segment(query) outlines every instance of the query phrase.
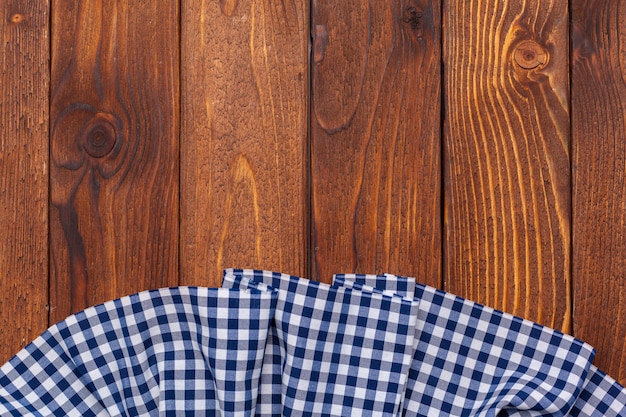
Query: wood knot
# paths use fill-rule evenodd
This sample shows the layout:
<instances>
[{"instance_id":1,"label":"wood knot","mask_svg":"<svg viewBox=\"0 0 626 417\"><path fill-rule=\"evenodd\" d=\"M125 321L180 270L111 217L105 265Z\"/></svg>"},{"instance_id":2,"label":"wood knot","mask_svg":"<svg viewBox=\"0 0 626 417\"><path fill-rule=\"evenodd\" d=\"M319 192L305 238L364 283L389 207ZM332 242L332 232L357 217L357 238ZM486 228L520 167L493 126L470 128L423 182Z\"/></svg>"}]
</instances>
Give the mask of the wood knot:
<instances>
[{"instance_id":1,"label":"wood knot","mask_svg":"<svg viewBox=\"0 0 626 417\"><path fill-rule=\"evenodd\" d=\"M324 58L326 49L328 44L329 36L326 27L323 25L316 25L315 29L313 50L314 52L314 61L317 65L322 62Z\"/></svg>"},{"instance_id":2,"label":"wood knot","mask_svg":"<svg viewBox=\"0 0 626 417\"><path fill-rule=\"evenodd\" d=\"M105 113L97 113L86 125L81 136L81 142L84 150L93 158L103 158L113 150L117 140L117 130L115 126L115 120L112 115Z\"/></svg>"},{"instance_id":3,"label":"wood knot","mask_svg":"<svg viewBox=\"0 0 626 417\"><path fill-rule=\"evenodd\" d=\"M18 25L16 24L21 24L25 19L23 15L19 13L15 13L9 18L9 22Z\"/></svg>"},{"instance_id":4,"label":"wood knot","mask_svg":"<svg viewBox=\"0 0 626 417\"><path fill-rule=\"evenodd\" d=\"M543 47L536 42L531 40L525 40L516 47L514 54L514 60L522 69L530 70L538 67L538 66L546 64L548 60L548 56Z\"/></svg>"},{"instance_id":5,"label":"wood knot","mask_svg":"<svg viewBox=\"0 0 626 417\"><path fill-rule=\"evenodd\" d=\"M222 13L228 17L232 17L236 9L238 4L238 0L220 0L220 4Z\"/></svg>"},{"instance_id":6,"label":"wood knot","mask_svg":"<svg viewBox=\"0 0 626 417\"><path fill-rule=\"evenodd\" d=\"M408 7L405 11L405 16L403 22L409 25L412 30L421 30L422 26L422 22L423 12L419 10L414 7Z\"/></svg>"}]
</instances>

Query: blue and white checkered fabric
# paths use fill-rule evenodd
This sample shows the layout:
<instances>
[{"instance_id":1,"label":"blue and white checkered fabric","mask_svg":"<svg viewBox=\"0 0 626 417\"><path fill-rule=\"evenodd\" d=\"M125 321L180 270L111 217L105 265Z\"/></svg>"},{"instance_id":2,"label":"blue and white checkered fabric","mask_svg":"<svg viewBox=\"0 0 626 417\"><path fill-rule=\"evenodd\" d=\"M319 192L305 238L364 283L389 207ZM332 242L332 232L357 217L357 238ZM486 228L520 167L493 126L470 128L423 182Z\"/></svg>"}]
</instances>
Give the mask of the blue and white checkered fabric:
<instances>
[{"instance_id":1,"label":"blue and white checkered fabric","mask_svg":"<svg viewBox=\"0 0 626 417\"><path fill-rule=\"evenodd\" d=\"M361 291L336 287L288 275L266 271L242 270L227 270L224 279L224 286L254 287L261 284L275 288L279 292L275 315L276 329L275 346L267 348L256 416L397 416L400 412L408 372L414 352L414 341L418 304L409 299L385 294L372 288ZM279 392L282 399L277 403Z\"/></svg>"},{"instance_id":2,"label":"blue and white checkered fabric","mask_svg":"<svg viewBox=\"0 0 626 417\"><path fill-rule=\"evenodd\" d=\"M581 393L569 415L575 417L621 417L626 416L626 389L615 380L593 365L592 365L587 376L583 389Z\"/></svg>"},{"instance_id":3,"label":"blue and white checkered fabric","mask_svg":"<svg viewBox=\"0 0 626 417\"><path fill-rule=\"evenodd\" d=\"M411 297L415 293L416 283L416 278L399 276L386 273L379 275L365 275L368 277L367 284L360 283L358 288L368 287L380 291L405 297ZM342 287L345 286L337 281L342 281L342 276L335 275L334 279L333 286L338 287Z\"/></svg>"},{"instance_id":4,"label":"blue and white checkered fabric","mask_svg":"<svg viewBox=\"0 0 626 417\"><path fill-rule=\"evenodd\" d=\"M417 284L414 298L419 301L418 326L419 341L409 375L404 408L404 416L493 416L497 415L520 416L540 415L566 416L580 395L594 355L592 347L568 335L458 297L431 287ZM388 281L394 289L393 276L387 275L384 280L372 275L344 275L335 276L336 285L353 286L352 282L377 285L384 290Z\"/></svg>"},{"instance_id":5,"label":"blue and white checkered fabric","mask_svg":"<svg viewBox=\"0 0 626 417\"><path fill-rule=\"evenodd\" d=\"M572 416L577 417L626 416L626 389L591 364L595 352L590 346L570 336L401 277L347 274L336 275L332 286L274 272L247 270L225 270L224 289L181 287L142 292L84 310L55 325L0 368L0 416L133 416L297 416L496 416Z\"/></svg>"},{"instance_id":6,"label":"blue and white checkered fabric","mask_svg":"<svg viewBox=\"0 0 626 417\"><path fill-rule=\"evenodd\" d=\"M258 395L258 384L269 328L275 309L277 294L269 291L215 289L188 287L179 287L143 292L86 309L53 326L0 368L0 416L253 416Z\"/></svg>"}]
</instances>

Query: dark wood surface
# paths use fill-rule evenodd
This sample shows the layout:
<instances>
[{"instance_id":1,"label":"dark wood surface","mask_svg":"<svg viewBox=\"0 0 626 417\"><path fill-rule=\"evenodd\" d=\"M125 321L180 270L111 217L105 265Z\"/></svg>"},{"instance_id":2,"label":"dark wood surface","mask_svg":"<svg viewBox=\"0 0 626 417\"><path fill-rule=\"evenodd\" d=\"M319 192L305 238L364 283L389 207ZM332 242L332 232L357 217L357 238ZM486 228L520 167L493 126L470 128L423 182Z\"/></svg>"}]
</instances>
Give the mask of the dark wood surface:
<instances>
[{"instance_id":1,"label":"dark wood surface","mask_svg":"<svg viewBox=\"0 0 626 417\"><path fill-rule=\"evenodd\" d=\"M0 2L0 40L3 46L0 55L0 258L0 364L36 337L47 327L48 281L48 104L49 74L48 66L49 48L49 5L47 1L8 0Z\"/></svg>"},{"instance_id":2,"label":"dark wood surface","mask_svg":"<svg viewBox=\"0 0 626 417\"><path fill-rule=\"evenodd\" d=\"M625 185L624 27L626 6L616 1L572 0L571 21L566 0L486 1L395 0L391 2L226 1L8 0L0 3L5 51L1 55L0 118L0 363L36 337L45 327L86 306L148 288L185 284L219 286L224 266L273 269L329 282L334 272L388 272L415 276L423 282L577 335L598 348L597 365L626 383L626 324L622 313L626 298Z\"/></svg>"},{"instance_id":3,"label":"dark wood surface","mask_svg":"<svg viewBox=\"0 0 626 417\"><path fill-rule=\"evenodd\" d=\"M570 203L568 57L568 19L567 0L550 1L479 1L447 2L444 7L445 41L444 45L446 116L444 127L445 165L445 216L444 277L445 289L463 296L568 332L571 324L570 263Z\"/></svg>"},{"instance_id":4,"label":"dark wood surface","mask_svg":"<svg viewBox=\"0 0 626 417\"><path fill-rule=\"evenodd\" d=\"M441 225L440 124L441 120L440 69L440 3L436 1L397 1L382 3L319 2L314 2L311 30L313 38L311 70L312 74L311 143L312 225L312 277L328 282L336 272L389 272L417 277L423 282L439 287L441 275Z\"/></svg>"},{"instance_id":5,"label":"dark wood surface","mask_svg":"<svg viewBox=\"0 0 626 417\"><path fill-rule=\"evenodd\" d=\"M194 0L187 3L182 18L182 64L181 217L181 283L220 286L223 267L251 267L282 271L298 275L307 275L307 190L308 2L301 0L290 2L257 2L248 0L213 2Z\"/></svg>"},{"instance_id":6,"label":"dark wood surface","mask_svg":"<svg viewBox=\"0 0 626 417\"><path fill-rule=\"evenodd\" d=\"M573 194L573 248L574 334L593 345L598 350L596 364L624 384L626 380L626 278L626 58L623 48L626 41L626 3L614 1L586 1L574 0L572 4L572 140Z\"/></svg>"},{"instance_id":7,"label":"dark wood surface","mask_svg":"<svg viewBox=\"0 0 626 417\"><path fill-rule=\"evenodd\" d=\"M90 305L144 289L178 284L179 44L179 1L169 0L155 2L102 0L69 2L58 0L52 2L52 27L50 167L51 208L50 212L51 254L50 315L53 322Z\"/></svg>"}]
</instances>

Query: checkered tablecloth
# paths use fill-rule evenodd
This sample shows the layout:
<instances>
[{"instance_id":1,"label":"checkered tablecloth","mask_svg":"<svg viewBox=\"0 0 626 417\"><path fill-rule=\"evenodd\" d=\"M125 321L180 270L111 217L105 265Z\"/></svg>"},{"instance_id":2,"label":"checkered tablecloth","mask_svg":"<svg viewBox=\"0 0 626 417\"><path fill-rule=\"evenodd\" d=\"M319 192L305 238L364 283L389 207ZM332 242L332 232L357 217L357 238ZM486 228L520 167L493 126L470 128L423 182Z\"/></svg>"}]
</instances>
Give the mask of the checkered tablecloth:
<instances>
[{"instance_id":1,"label":"checkered tablecloth","mask_svg":"<svg viewBox=\"0 0 626 417\"><path fill-rule=\"evenodd\" d=\"M336 275L331 286L275 272L233 269L225 271L223 289L180 287L143 292L86 309L53 326L0 368L0 416L394 416L626 416L626 389L591 364L595 352L589 345L562 333L418 283L414 279L389 275Z\"/></svg>"},{"instance_id":2,"label":"checkered tablecloth","mask_svg":"<svg viewBox=\"0 0 626 417\"><path fill-rule=\"evenodd\" d=\"M372 287L356 291L346 287L337 287L283 274L264 271L240 270L228 270L224 278L224 285L242 287L270 286L279 292L275 319L276 336L273 340L278 346L272 346L265 358L268 373L267 380L271 382L261 394L257 415L312 416L398 416L405 389L408 372L414 352L414 342L418 303L396 295L384 293Z\"/></svg>"},{"instance_id":3,"label":"checkered tablecloth","mask_svg":"<svg viewBox=\"0 0 626 417\"><path fill-rule=\"evenodd\" d=\"M269 327L274 315L277 293L272 291L216 289L181 287L143 292L89 308L55 325L0 368L0 416L253 416L258 394L258 384Z\"/></svg>"},{"instance_id":4,"label":"checkered tablecloth","mask_svg":"<svg viewBox=\"0 0 626 417\"><path fill-rule=\"evenodd\" d=\"M623 389L617 390L614 382L601 378L605 387L597 392L602 399L612 405L617 414L610 414L611 408L587 406L587 412L568 414L573 406L576 411L582 404L581 400L591 388L587 379L594 354L592 347L570 336L557 331L418 283L415 289L415 299L420 301L418 323L420 338L409 375L404 410L404 416L463 416L512 415L546 415L555 416L578 415L625 415ZM334 276L334 284L353 286L361 284L373 284L384 290L388 282L395 290L394 275L383 276L345 274ZM616 401L609 400L607 387L612 387Z\"/></svg>"}]
</instances>

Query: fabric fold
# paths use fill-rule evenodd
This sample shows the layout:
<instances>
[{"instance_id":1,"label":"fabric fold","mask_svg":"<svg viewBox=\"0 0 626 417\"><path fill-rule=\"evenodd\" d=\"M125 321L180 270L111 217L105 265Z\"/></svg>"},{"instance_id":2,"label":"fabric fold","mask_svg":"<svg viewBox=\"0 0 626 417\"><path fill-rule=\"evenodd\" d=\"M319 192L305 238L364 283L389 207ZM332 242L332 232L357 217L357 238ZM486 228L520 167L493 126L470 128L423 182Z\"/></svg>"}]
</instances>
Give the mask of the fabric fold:
<instances>
[{"instance_id":1,"label":"fabric fold","mask_svg":"<svg viewBox=\"0 0 626 417\"><path fill-rule=\"evenodd\" d=\"M569 415L573 417L621 417L626 416L626 389L611 377L607 375L595 366L591 366L581 393L577 399Z\"/></svg>"},{"instance_id":2,"label":"fabric fold","mask_svg":"<svg viewBox=\"0 0 626 417\"><path fill-rule=\"evenodd\" d=\"M534 416L616 417L626 415L626 389L591 363L595 353L590 345L558 331L415 282L413 278L383 275L337 274L330 285L271 271L231 269L224 271L223 288L177 287L141 292L83 310L50 328L0 368L0 415L21 416L281 416Z\"/></svg>"},{"instance_id":3,"label":"fabric fold","mask_svg":"<svg viewBox=\"0 0 626 417\"><path fill-rule=\"evenodd\" d=\"M277 293L271 291L184 287L177 287L142 292L86 309L54 325L0 368L0 415L23 416L116 416L120 415L147 416L254 416L260 374L269 328L274 315Z\"/></svg>"},{"instance_id":4,"label":"fabric fold","mask_svg":"<svg viewBox=\"0 0 626 417\"><path fill-rule=\"evenodd\" d=\"M404 416L492 416L496 415L523 416L539 415L566 416L581 393L595 353L592 347L570 336L557 331L418 283L414 295L419 302L418 322L419 340L409 374L404 409ZM387 273L384 280L375 275L342 274L334 276L334 283L351 287L354 283L376 285L382 290L388 285L395 289L394 276Z\"/></svg>"},{"instance_id":5,"label":"fabric fold","mask_svg":"<svg viewBox=\"0 0 626 417\"><path fill-rule=\"evenodd\" d=\"M336 287L276 272L232 269L225 272L223 285L227 287L271 287L278 291L275 321L276 336L274 340L278 346L267 347L264 365L265 378L261 376L261 395L258 402L257 415L270 416L395 416L399 414L408 372L413 354L415 330L418 304L411 299L387 294L373 288L368 291L360 291L342 287ZM262 385L265 381L271 382L266 391ZM276 403L279 391L282 404ZM280 359L282 363L274 363Z\"/></svg>"}]
</instances>

